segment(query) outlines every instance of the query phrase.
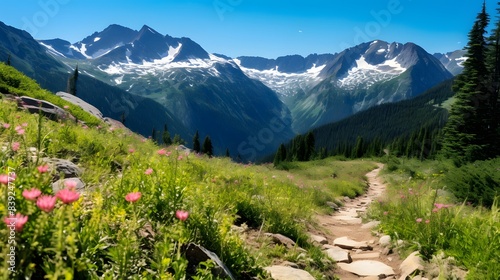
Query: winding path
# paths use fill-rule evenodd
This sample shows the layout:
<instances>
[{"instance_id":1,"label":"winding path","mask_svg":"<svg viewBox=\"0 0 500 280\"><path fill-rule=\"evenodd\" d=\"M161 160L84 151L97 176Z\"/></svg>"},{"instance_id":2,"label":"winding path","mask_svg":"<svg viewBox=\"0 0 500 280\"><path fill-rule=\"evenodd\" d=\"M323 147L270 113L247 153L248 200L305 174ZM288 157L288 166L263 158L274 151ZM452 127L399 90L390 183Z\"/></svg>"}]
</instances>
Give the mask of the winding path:
<instances>
[{"instance_id":1,"label":"winding path","mask_svg":"<svg viewBox=\"0 0 500 280\"><path fill-rule=\"evenodd\" d=\"M385 192L386 186L378 175L384 165L379 163L377 168L366 174L369 185L368 191L363 195L351 200L347 200L340 210L332 215L318 215L317 220L324 230L321 234L327 238L328 242L323 248L350 255L347 260L343 262L338 262L335 273L341 280L362 279L397 279L399 267L402 262L397 254L387 254L389 251L379 244L379 238L372 233L373 227L378 224L374 222L363 224L360 215L366 211L371 202L375 200ZM349 271L358 268L365 271L357 274ZM350 248L352 244L355 248Z\"/></svg>"}]
</instances>

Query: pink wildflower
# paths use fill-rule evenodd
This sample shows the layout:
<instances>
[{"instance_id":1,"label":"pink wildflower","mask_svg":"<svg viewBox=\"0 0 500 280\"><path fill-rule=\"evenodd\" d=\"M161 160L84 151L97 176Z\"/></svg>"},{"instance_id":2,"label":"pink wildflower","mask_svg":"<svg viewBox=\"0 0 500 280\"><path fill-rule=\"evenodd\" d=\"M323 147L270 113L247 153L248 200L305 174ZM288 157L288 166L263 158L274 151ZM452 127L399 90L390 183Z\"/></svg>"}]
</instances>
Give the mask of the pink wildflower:
<instances>
[{"instance_id":1,"label":"pink wildflower","mask_svg":"<svg viewBox=\"0 0 500 280\"><path fill-rule=\"evenodd\" d=\"M6 174L0 174L0 184L8 185L9 181L9 176Z\"/></svg>"},{"instance_id":2,"label":"pink wildflower","mask_svg":"<svg viewBox=\"0 0 500 280\"><path fill-rule=\"evenodd\" d=\"M73 190L77 187L78 183L77 181L73 180L66 180L65 179L64 184L68 189Z\"/></svg>"},{"instance_id":3,"label":"pink wildflower","mask_svg":"<svg viewBox=\"0 0 500 280\"><path fill-rule=\"evenodd\" d=\"M41 191L38 189L34 188L30 190L24 190L22 193L23 197L28 200L32 201L36 201L39 196L41 195Z\"/></svg>"},{"instance_id":4,"label":"pink wildflower","mask_svg":"<svg viewBox=\"0 0 500 280\"><path fill-rule=\"evenodd\" d=\"M69 106L68 105L64 105L63 109L64 108L65 109L69 109Z\"/></svg>"},{"instance_id":5,"label":"pink wildflower","mask_svg":"<svg viewBox=\"0 0 500 280\"><path fill-rule=\"evenodd\" d=\"M60 199L64 204L70 204L78 200L80 196L80 194L75 191L71 188L67 188L57 192L56 197Z\"/></svg>"},{"instance_id":6,"label":"pink wildflower","mask_svg":"<svg viewBox=\"0 0 500 280\"><path fill-rule=\"evenodd\" d=\"M4 221L9 228L13 227L17 232L21 232L25 224L28 220L28 217L23 215L19 213L18 213L14 216L6 217L5 216Z\"/></svg>"},{"instance_id":7,"label":"pink wildflower","mask_svg":"<svg viewBox=\"0 0 500 280\"><path fill-rule=\"evenodd\" d=\"M433 205L438 209L445 208L445 205L444 204L436 203Z\"/></svg>"},{"instance_id":8,"label":"pink wildflower","mask_svg":"<svg viewBox=\"0 0 500 280\"><path fill-rule=\"evenodd\" d=\"M135 153L135 149L131 148L127 151L132 154Z\"/></svg>"},{"instance_id":9,"label":"pink wildflower","mask_svg":"<svg viewBox=\"0 0 500 280\"><path fill-rule=\"evenodd\" d=\"M157 151L157 154L161 156L163 155L167 155L165 154L167 153L165 149L161 149Z\"/></svg>"},{"instance_id":10,"label":"pink wildflower","mask_svg":"<svg viewBox=\"0 0 500 280\"><path fill-rule=\"evenodd\" d=\"M416 221L417 223L421 223L423 219L421 218L417 218Z\"/></svg>"},{"instance_id":11,"label":"pink wildflower","mask_svg":"<svg viewBox=\"0 0 500 280\"><path fill-rule=\"evenodd\" d=\"M56 203L57 198L55 196L45 195L41 195L37 200L37 206L43 211L47 212L47 213L51 212L54 208Z\"/></svg>"},{"instance_id":12,"label":"pink wildflower","mask_svg":"<svg viewBox=\"0 0 500 280\"><path fill-rule=\"evenodd\" d=\"M134 192L130 193L125 196L125 200L132 203L138 201L141 197L141 192Z\"/></svg>"},{"instance_id":13,"label":"pink wildflower","mask_svg":"<svg viewBox=\"0 0 500 280\"><path fill-rule=\"evenodd\" d=\"M28 122L27 124L26 122L21 125L23 127L27 127L28 126Z\"/></svg>"},{"instance_id":14,"label":"pink wildflower","mask_svg":"<svg viewBox=\"0 0 500 280\"><path fill-rule=\"evenodd\" d=\"M3 126L5 129L9 129L11 125L7 123L4 123Z\"/></svg>"},{"instance_id":15,"label":"pink wildflower","mask_svg":"<svg viewBox=\"0 0 500 280\"><path fill-rule=\"evenodd\" d=\"M38 166L37 169L39 173L44 173L48 172L49 166L50 165L40 165L42 166Z\"/></svg>"},{"instance_id":16,"label":"pink wildflower","mask_svg":"<svg viewBox=\"0 0 500 280\"><path fill-rule=\"evenodd\" d=\"M179 155L177 159L178 161L179 159L179 161L183 159L183 156L181 155Z\"/></svg>"},{"instance_id":17,"label":"pink wildflower","mask_svg":"<svg viewBox=\"0 0 500 280\"><path fill-rule=\"evenodd\" d=\"M169 152L166 153L167 158L168 157L173 153L169 151Z\"/></svg>"},{"instance_id":18,"label":"pink wildflower","mask_svg":"<svg viewBox=\"0 0 500 280\"><path fill-rule=\"evenodd\" d=\"M429 222L431 221L427 219L425 222L427 224L431 223Z\"/></svg>"},{"instance_id":19,"label":"pink wildflower","mask_svg":"<svg viewBox=\"0 0 500 280\"><path fill-rule=\"evenodd\" d=\"M189 212L181 210L177 210L176 213L176 218L177 218L182 221L183 221L187 220L189 216Z\"/></svg>"},{"instance_id":20,"label":"pink wildflower","mask_svg":"<svg viewBox=\"0 0 500 280\"><path fill-rule=\"evenodd\" d=\"M153 173L153 169L152 168L148 168L144 173L145 175L149 175Z\"/></svg>"},{"instance_id":21,"label":"pink wildflower","mask_svg":"<svg viewBox=\"0 0 500 280\"><path fill-rule=\"evenodd\" d=\"M11 145L12 152L13 151L18 151L20 149L20 145L22 145L18 142L13 142Z\"/></svg>"},{"instance_id":22,"label":"pink wildflower","mask_svg":"<svg viewBox=\"0 0 500 280\"><path fill-rule=\"evenodd\" d=\"M385 216L386 216L390 213L388 211L384 211L383 214Z\"/></svg>"},{"instance_id":23,"label":"pink wildflower","mask_svg":"<svg viewBox=\"0 0 500 280\"><path fill-rule=\"evenodd\" d=\"M23 135L25 132L25 130L23 129L18 129L20 130L16 130L17 134L19 135Z\"/></svg>"}]
</instances>

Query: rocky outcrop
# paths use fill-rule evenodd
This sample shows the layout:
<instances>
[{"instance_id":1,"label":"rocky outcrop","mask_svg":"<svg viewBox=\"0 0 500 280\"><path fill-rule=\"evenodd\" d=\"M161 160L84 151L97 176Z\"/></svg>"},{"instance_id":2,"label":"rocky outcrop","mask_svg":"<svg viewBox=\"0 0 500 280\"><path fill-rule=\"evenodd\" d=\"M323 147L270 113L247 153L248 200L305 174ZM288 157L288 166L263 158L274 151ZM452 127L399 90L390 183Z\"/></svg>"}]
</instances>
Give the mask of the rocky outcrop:
<instances>
[{"instance_id":1,"label":"rocky outcrop","mask_svg":"<svg viewBox=\"0 0 500 280\"><path fill-rule=\"evenodd\" d=\"M83 171L82 169L72 162L68 160L53 158L43 158L42 161L49 165L52 171L53 170L57 173L54 175L56 180L60 179L61 177L66 178L72 178L79 177L82 175Z\"/></svg>"},{"instance_id":2,"label":"rocky outcrop","mask_svg":"<svg viewBox=\"0 0 500 280\"><path fill-rule=\"evenodd\" d=\"M103 120L103 115L97 108L92 105L73 95L65 92L57 92L56 95L67 101L80 107L85 111L89 113L102 120Z\"/></svg>"},{"instance_id":3,"label":"rocky outcrop","mask_svg":"<svg viewBox=\"0 0 500 280\"><path fill-rule=\"evenodd\" d=\"M46 117L52 120L65 120L69 119L74 121L76 119L69 113L63 109L51 103L44 100L41 100L25 96L20 97L16 98L19 109L23 109L28 111L31 113L41 113Z\"/></svg>"},{"instance_id":4,"label":"rocky outcrop","mask_svg":"<svg viewBox=\"0 0 500 280\"><path fill-rule=\"evenodd\" d=\"M193 243L189 243L184 249L185 254L188 261L188 273L192 275L196 275L196 270L201 262L205 262L210 260L216 265L212 270L212 274L217 277L234 280L236 279L225 265L219 258L216 254L201 246Z\"/></svg>"}]
</instances>

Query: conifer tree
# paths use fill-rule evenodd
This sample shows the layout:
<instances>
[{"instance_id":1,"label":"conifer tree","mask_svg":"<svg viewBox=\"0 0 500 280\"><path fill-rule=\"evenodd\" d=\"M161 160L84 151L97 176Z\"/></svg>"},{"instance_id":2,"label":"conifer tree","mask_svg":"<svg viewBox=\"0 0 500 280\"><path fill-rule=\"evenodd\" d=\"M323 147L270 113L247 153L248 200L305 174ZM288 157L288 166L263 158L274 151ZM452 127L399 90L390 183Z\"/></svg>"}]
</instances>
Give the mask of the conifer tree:
<instances>
[{"instance_id":1,"label":"conifer tree","mask_svg":"<svg viewBox=\"0 0 500 280\"><path fill-rule=\"evenodd\" d=\"M230 158L230 153L229 148L226 148L225 157Z\"/></svg>"},{"instance_id":2,"label":"conifer tree","mask_svg":"<svg viewBox=\"0 0 500 280\"><path fill-rule=\"evenodd\" d=\"M11 56L9 53L6 63L6 65L11 66Z\"/></svg>"},{"instance_id":3,"label":"conifer tree","mask_svg":"<svg viewBox=\"0 0 500 280\"><path fill-rule=\"evenodd\" d=\"M156 142L156 129L154 128L153 127L152 132L151 138L153 142Z\"/></svg>"},{"instance_id":4,"label":"conifer tree","mask_svg":"<svg viewBox=\"0 0 500 280\"><path fill-rule=\"evenodd\" d=\"M352 153L352 157L355 158L360 158L362 157L364 153L363 148L363 138L359 136L358 135L354 149Z\"/></svg>"},{"instance_id":5,"label":"conifer tree","mask_svg":"<svg viewBox=\"0 0 500 280\"><path fill-rule=\"evenodd\" d=\"M164 124L164 128L162 136L163 143L168 146L172 144L172 140L170 134L168 130L167 124Z\"/></svg>"},{"instance_id":6,"label":"conifer tree","mask_svg":"<svg viewBox=\"0 0 500 280\"><path fill-rule=\"evenodd\" d=\"M488 83L488 70L486 64L487 47L485 35L489 19L484 3L483 8L478 15L472 29L469 33L469 41L467 47L466 46L468 59L464 62L464 69L462 74L458 77L454 87L456 94L456 101L451 108L448 121L444 130L443 149L445 155L454 159L457 164L480 159L487 157L487 152L488 146L484 136L488 134L487 113L487 109L489 96Z\"/></svg>"},{"instance_id":7,"label":"conifer tree","mask_svg":"<svg viewBox=\"0 0 500 280\"><path fill-rule=\"evenodd\" d=\"M286 161L287 155L286 148L284 144L282 143L279 147L275 155L273 163L275 167L279 165L281 162Z\"/></svg>"},{"instance_id":8,"label":"conifer tree","mask_svg":"<svg viewBox=\"0 0 500 280\"><path fill-rule=\"evenodd\" d=\"M74 71L68 80L68 86L67 90L69 94L71 94L75 96L77 95L77 82L79 74L78 65L77 65Z\"/></svg>"},{"instance_id":9,"label":"conifer tree","mask_svg":"<svg viewBox=\"0 0 500 280\"><path fill-rule=\"evenodd\" d=\"M203 153L209 156L209 157L213 156L213 148L212 143L210 137L211 136L206 136L203 143L203 148L202 153Z\"/></svg>"},{"instance_id":10,"label":"conifer tree","mask_svg":"<svg viewBox=\"0 0 500 280\"><path fill-rule=\"evenodd\" d=\"M193 149L196 153L200 153L201 151L201 147L199 139L199 134L197 130L193 138Z\"/></svg>"},{"instance_id":11,"label":"conifer tree","mask_svg":"<svg viewBox=\"0 0 500 280\"><path fill-rule=\"evenodd\" d=\"M312 132L308 132L305 138L305 144L306 148L305 159L303 160L311 160L315 153L315 140L314 135Z\"/></svg>"},{"instance_id":12,"label":"conifer tree","mask_svg":"<svg viewBox=\"0 0 500 280\"><path fill-rule=\"evenodd\" d=\"M490 111L491 124L490 125L492 131L489 135L488 142L492 144L490 153L492 157L500 155L500 80L500 2L498 2L499 7L497 9L497 20L491 36L489 40L490 49L489 50L488 64L491 75L491 85L490 92L491 90L490 102L491 106Z\"/></svg>"}]
</instances>

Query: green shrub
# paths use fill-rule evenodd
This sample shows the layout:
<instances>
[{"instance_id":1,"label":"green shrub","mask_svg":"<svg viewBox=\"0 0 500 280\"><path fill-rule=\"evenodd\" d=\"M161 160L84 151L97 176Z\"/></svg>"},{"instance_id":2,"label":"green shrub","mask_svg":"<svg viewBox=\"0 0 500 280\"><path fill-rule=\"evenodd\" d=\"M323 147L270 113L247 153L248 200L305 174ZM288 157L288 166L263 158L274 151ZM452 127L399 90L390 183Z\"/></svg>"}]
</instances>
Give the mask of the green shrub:
<instances>
[{"instance_id":1,"label":"green shrub","mask_svg":"<svg viewBox=\"0 0 500 280\"><path fill-rule=\"evenodd\" d=\"M491 207L496 196L500 196L500 158L499 158L487 161L480 161L462 166L462 167L450 170L445 177L445 183L454 193L459 199L466 200L476 205L482 205L487 207Z\"/></svg>"}]
</instances>

